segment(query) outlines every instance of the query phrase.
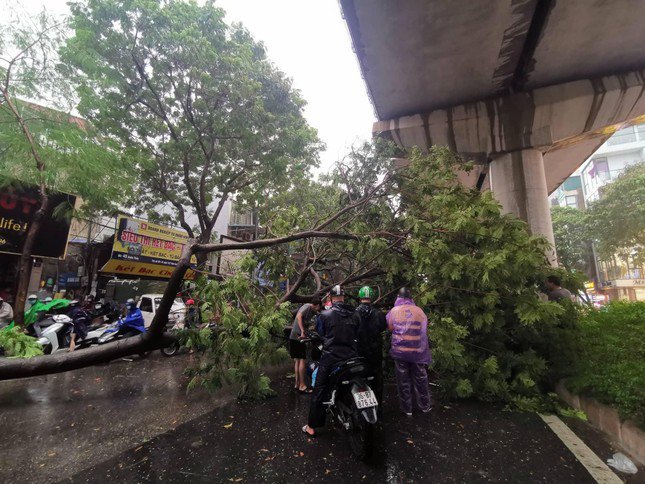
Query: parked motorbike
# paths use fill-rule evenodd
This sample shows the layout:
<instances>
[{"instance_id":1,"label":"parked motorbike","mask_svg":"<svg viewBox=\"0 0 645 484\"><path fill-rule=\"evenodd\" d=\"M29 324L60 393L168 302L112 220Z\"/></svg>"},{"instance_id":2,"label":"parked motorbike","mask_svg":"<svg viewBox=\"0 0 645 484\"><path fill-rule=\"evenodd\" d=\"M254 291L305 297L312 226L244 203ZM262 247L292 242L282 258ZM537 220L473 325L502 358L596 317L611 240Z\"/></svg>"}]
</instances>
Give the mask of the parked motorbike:
<instances>
[{"instance_id":1,"label":"parked motorbike","mask_svg":"<svg viewBox=\"0 0 645 484\"><path fill-rule=\"evenodd\" d=\"M63 350L67 350L70 344L73 325L72 319L68 316L63 314L58 314L45 317L41 320L36 322L29 326L31 334L38 338L38 343L42 345L44 354L51 354Z\"/></svg>"},{"instance_id":2,"label":"parked motorbike","mask_svg":"<svg viewBox=\"0 0 645 484\"><path fill-rule=\"evenodd\" d=\"M103 332L98 339L98 344L103 344L122 338L136 336L146 332L145 328L138 326L133 326L129 324L127 319L119 318L116 322L109 325Z\"/></svg>"},{"instance_id":3,"label":"parked motorbike","mask_svg":"<svg viewBox=\"0 0 645 484\"><path fill-rule=\"evenodd\" d=\"M99 343L99 339L109 328L111 323L117 320L121 314L117 304L111 301L103 303L96 303L93 309L86 311L91 324L87 329L87 335L82 339L76 341L76 350L82 349Z\"/></svg>"},{"instance_id":4,"label":"parked motorbike","mask_svg":"<svg viewBox=\"0 0 645 484\"><path fill-rule=\"evenodd\" d=\"M378 419L377 413L378 405L375 393L370 387L368 382L374 379L364 358L354 357L338 364L331 372L329 376L329 383L331 390L329 401L324 402L327 412L338 426L347 433L351 449L355 456L361 460L368 458L373 453L375 425ZM314 349L321 349L320 339L316 335L309 334L304 341L314 343ZM317 371L318 362L314 360L313 372ZM320 351L312 351L313 357L320 354Z\"/></svg>"},{"instance_id":5,"label":"parked motorbike","mask_svg":"<svg viewBox=\"0 0 645 484\"><path fill-rule=\"evenodd\" d=\"M178 340L175 340L168 346L160 349L160 351L164 356L169 357L176 355L180 351L181 346ZM170 329L170 332L174 332L180 330L184 328L184 323L179 321L175 321ZM170 320L169 323L170 326Z\"/></svg>"}]
</instances>

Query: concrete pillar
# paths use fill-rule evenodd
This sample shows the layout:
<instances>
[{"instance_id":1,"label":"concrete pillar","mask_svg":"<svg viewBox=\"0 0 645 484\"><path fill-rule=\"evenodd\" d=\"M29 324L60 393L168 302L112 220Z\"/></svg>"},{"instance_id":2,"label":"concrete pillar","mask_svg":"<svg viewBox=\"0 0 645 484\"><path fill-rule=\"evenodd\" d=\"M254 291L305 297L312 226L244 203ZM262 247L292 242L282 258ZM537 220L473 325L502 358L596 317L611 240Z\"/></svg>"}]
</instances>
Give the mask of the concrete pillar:
<instances>
[{"instance_id":1,"label":"concrete pillar","mask_svg":"<svg viewBox=\"0 0 645 484\"><path fill-rule=\"evenodd\" d=\"M524 149L501 155L493 159L490 168L490 181L493 194L502 206L504 211L515 215L528 223L530 230L533 234L544 236L551 243L553 250L548 255L550 262L556 266L553 229L549 204L542 151L532 149Z\"/></svg>"}]
</instances>

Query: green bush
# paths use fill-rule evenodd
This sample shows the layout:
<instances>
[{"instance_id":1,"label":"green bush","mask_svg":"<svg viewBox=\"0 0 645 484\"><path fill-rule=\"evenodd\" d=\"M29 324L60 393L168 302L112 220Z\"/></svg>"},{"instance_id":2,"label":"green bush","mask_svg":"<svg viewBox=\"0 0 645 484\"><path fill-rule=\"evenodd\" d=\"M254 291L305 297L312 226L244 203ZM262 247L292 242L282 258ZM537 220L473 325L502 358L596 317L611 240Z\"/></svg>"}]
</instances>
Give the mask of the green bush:
<instances>
[{"instance_id":1,"label":"green bush","mask_svg":"<svg viewBox=\"0 0 645 484\"><path fill-rule=\"evenodd\" d=\"M589 310L581 319L582 338L581 342L583 354L577 374L565 381L567 388L574 393L589 396L616 409L623 419L632 419L643 428L645 421L645 302L615 302L600 310Z\"/></svg>"}]
</instances>

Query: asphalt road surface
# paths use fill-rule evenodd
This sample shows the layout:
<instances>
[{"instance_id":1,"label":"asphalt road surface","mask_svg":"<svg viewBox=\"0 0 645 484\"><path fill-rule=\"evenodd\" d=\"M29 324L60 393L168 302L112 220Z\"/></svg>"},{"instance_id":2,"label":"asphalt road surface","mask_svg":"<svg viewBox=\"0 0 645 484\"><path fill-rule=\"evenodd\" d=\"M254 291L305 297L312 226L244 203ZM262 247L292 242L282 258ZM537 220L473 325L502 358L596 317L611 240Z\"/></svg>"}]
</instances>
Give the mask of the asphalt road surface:
<instances>
[{"instance_id":1,"label":"asphalt road surface","mask_svg":"<svg viewBox=\"0 0 645 484\"><path fill-rule=\"evenodd\" d=\"M10 382L0 382L0 482L10 482L354 482L594 482L588 472L537 415L502 411L501 407L472 402L437 405L431 415L404 416L397 410L394 384L387 385L383 419L377 441L377 452L369 463L356 462L342 433L332 427L314 439L305 437L300 429L306 420L309 397L294 393L291 380L282 375L273 384L279 395L265 402L230 402L198 392L185 395L182 371L188 356L166 359L156 356L144 361L120 362L65 374ZM597 434L589 430L596 452L604 461L614 450ZM629 482L639 482L640 473Z\"/></svg>"}]
</instances>

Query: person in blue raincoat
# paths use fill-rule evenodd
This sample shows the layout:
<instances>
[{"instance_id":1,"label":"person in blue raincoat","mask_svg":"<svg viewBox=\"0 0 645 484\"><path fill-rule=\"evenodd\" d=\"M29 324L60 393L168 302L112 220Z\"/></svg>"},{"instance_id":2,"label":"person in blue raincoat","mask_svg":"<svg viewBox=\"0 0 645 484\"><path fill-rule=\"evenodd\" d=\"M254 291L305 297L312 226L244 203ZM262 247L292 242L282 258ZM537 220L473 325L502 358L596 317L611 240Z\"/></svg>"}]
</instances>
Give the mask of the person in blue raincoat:
<instances>
[{"instance_id":1,"label":"person in blue raincoat","mask_svg":"<svg viewBox=\"0 0 645 484\"><path fill-rule=\"evenodd\" d=\"M120 325L121 327L126 326L129 328L136 330L142 333L146 332L145 323L143 316L140 310L136 305L135 300L131 298L127 300L126 305L127 312L125 318Z\"/></svg>"}]
</instances>

